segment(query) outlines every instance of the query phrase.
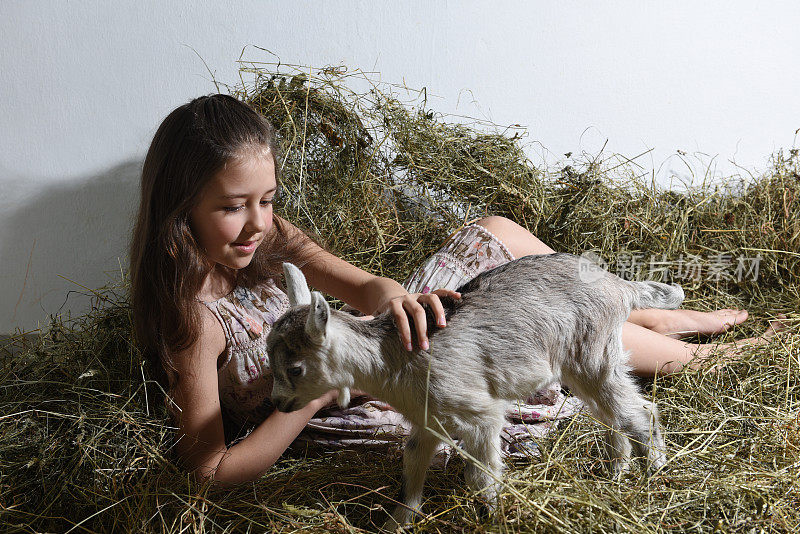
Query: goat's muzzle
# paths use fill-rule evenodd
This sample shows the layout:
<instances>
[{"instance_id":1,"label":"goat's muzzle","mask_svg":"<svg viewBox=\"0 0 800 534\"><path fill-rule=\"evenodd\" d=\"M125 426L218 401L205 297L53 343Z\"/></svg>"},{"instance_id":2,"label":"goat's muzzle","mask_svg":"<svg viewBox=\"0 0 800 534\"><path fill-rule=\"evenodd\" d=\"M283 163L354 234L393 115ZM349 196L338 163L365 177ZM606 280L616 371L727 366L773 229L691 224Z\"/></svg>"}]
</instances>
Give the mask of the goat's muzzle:
<instances>
[{"instance_id":1,"label":"goat's muzzle","mask_svg":"<svg viewBox=\"0 0 800 534\"><path fill-rule=\"evenodd\" d=\"M296 402L295 399L279 398L273 398L272 401L273 404L279 412L285 412L283 413L294 411Z\"/></svg>"}]
</instances>

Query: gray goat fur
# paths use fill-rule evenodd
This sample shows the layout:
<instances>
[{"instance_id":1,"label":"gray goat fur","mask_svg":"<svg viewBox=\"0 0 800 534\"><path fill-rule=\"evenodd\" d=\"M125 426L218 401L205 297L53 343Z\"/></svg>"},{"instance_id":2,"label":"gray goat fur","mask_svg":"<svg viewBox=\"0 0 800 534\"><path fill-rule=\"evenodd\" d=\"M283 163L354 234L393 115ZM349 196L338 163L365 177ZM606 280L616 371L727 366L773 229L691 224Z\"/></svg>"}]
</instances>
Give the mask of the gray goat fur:
<instances>
[{"instance_id":1,"label":"gray goat fur","mask_svg":"<svg viewBox=\"0 0 800 534\"><path fill-rule=\"evenodd\" d=\"M498 496L501 471L500 436L507 401L525 397L557 380L571 389L608 428L607 447L615 474L627 468L631 450L646 458L651 473L665 464L664 445L656 406L642 397L630 373L621 337L623 324L633 309L650 308L677 309L685 296L680 286L653 282L633 282L599 269L591 279L579 275L586 260L572 254L558 253L523 257L483 273L459 288L461 299L442 298L448 325L439 329L427 309L430 350L405 350L390 312L366 321L330 308L320 293L310 293L302 272L292 264L284 264L291 309L275 322L266 343L274 379L272 401L280 412L298 409L332 389L340 389L340 405L347 406L350 388L357 388L389 403L413 424L403 452L404 475L401 502L386 526L391 527L407 523L420 506L426 470L439 439L425 428L461 438L464 450L483 466L468 461L464 478L493 507Z\"/></svg>"}]
</instances>

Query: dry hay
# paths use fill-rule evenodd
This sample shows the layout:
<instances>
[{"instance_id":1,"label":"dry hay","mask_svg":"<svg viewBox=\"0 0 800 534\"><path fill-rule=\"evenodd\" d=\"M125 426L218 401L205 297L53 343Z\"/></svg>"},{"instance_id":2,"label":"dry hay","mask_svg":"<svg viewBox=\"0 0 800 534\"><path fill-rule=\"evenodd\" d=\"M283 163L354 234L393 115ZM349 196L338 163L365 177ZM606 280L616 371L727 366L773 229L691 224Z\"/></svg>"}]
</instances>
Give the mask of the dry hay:
<instances>
[{"instance_id":1,"label":"dry hay","mask_svg":"<svg viewBox=\"0 0 800 534\"><path fill-rule=\"evenodd\" d=\"M770 172L759 178L737 178L680 192L657 189L633 159L595 156L561 169L536 169L526 158L517 132L496 133L486 126L450 122L416 102L416 108L399 99L402 89L376 84L359 93L348 88L369 81L344 70L328 69L309 75L275 75L274 65L243 66L254 81L233 90L238 97L252 103L279 128L285 152L280 212L316 235L335 252L371 272L402 279L452 231L465 221L488 214L504 215L520 223L557 251L598 251L615 271L626 254L691 260L703 270L697 279L665 276L684 285L689 309L744 307L752 319L717 340L728 341L760 332L767 317L788 313L791 331L764 346L742 350L743 357L718 372L690 371L647 383L647 391L661 407L670 460L663 474L647 480L635 472L617 481L605 477L598 440L603 428L586 416L576 417L540 444L544 456L510 468L498 525L481 520L460 477L461 462L431 473L424 510L431 516L417 525L418 532L498 531L519 532L771 531L796 532L800 526L798 487L800 435L797 334L800 224L797 219L800 159L796 150L775 154ZM71 321L56 317L31 343L20 337L4 350L0 407L0 521L4 531L311 531L359 532L373 530L398 493L399 459L367 451L288 455L261 480L232 490L196 485L174 466L169 450L171 434L131 340L124 279L119 286L96 292L92 312ZM757 282L728 273L710 281L707 271L726 256L761 256ZM662 275L632 269L630 276L642 279Z\"/></svg>"}]
</instances>

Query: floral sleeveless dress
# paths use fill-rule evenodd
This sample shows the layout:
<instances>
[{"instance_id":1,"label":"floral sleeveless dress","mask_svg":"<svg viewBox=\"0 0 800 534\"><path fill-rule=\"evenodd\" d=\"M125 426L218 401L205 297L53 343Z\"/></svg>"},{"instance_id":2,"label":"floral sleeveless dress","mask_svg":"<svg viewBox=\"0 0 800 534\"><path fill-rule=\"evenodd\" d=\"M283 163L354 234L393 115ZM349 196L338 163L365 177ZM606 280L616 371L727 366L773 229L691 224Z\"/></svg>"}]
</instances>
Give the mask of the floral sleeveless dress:
<instances>
[{"instance_id":1,"label":"floral sleeveless dress","mask_svg":"<svg viewBox=\"0 0 800 534\"><path fill-rule=\"evenodd\" d=\"M227 347L218 364L218 384L227 441L231 443L243 437L274 410L270 400L272 381L265 345L266 337L272 325L289 307L288 298L271 279L251 289L238 287L231 293L213 302L203 302L221 322L227 341ZM386 403L367 397L353 399L348 409L329 408L318 413L296 440L292 447L382 447L399 448L411 425ZM426 293L439 288L456 289L482 272L512 260L513 256L503 243L482 226L473 224L463 227L449 237L443 246L412 274L403 286L410 292ZM537 454L536 439L545 436L557 420L573 415L580 410L581 402L572 397L565 397L557 385L543 391L533 393L526 399L510 404L507 413L507 422L502 433L503 452L508 456L522 458ZM442 444L434 462L445 463L452 454L450 447Z\"/></svg>"}]
</instances>

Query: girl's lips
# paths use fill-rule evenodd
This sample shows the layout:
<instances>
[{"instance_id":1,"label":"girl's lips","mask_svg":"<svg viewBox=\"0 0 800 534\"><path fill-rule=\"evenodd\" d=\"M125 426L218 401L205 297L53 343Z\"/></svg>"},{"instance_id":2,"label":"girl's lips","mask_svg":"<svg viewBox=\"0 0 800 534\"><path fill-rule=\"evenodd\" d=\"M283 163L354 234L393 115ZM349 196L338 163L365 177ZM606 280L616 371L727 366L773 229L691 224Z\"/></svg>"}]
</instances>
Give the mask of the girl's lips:
<instances>
[{"instance_id":1,"label":"girl's lips","mask_svg":"<svg viewBox=\"0 0 800 534\"><path fill-rule=\"evenodd\" d=\"M242 243L233 243L234 248L241 251L245 253L249 253L254 251L257 247L259 241L249 241Z\"/></svg>"}]
</instances>

